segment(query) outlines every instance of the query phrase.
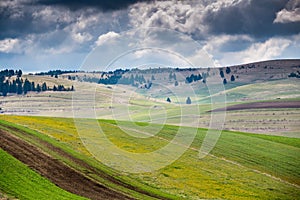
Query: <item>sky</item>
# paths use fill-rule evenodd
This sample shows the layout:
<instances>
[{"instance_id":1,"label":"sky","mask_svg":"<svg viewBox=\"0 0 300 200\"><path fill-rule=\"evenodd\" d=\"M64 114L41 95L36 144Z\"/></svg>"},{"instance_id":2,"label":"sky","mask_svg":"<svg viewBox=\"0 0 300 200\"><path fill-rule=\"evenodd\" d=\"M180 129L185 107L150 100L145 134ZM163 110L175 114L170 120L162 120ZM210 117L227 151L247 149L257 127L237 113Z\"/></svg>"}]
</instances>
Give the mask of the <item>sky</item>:
<instances>
[{"instance_id":1,"label":"sky","mask_svg":"<svg viewBox=\"0 0 300 200\"><path fill-rule=\"evenodd\" d=\"M128 66L140 66L151 63L182 66L192 63L197 66L204 65L225 66L273 59L300 58L300 0L204 0L178 1L172 0L160 1L118 0L87 1L83 0L0 0L0 68L22 69L26 72L45 71L52 69L79 69L86 65L105 66L109 65ZM205 58L209 58L207 62L200 61Z\"/></svg>"}]
</instances>

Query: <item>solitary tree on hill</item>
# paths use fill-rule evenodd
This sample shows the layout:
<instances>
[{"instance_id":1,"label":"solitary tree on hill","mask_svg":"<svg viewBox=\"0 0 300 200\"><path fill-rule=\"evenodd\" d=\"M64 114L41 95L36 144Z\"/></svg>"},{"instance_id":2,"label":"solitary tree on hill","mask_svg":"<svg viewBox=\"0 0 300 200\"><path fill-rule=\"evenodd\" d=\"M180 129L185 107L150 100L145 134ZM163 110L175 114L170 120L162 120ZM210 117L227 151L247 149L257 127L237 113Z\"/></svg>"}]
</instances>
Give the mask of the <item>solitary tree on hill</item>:
<instances>
[{"instance_id":1,"label":"solitary tree on hill","mask_svg":"<svg viewBox=\"0 0 300 200\"><path fill-rule=\"evenodd\" d=\"M231 70L229 67L226 67L226 74L230 74Z\"/></svg>"},{"instance_id":2,"label":"solitary tree on hill","mask_svg":"<svg viewBox=\"0 0 300 200\"><path fill-rule=\"evenodd\" d=\"M169 97L165 100L170 103L171 103L171 99Z\"/></svg>"},{"instance_id":3,"label":"solitary tree on hill","mask_svg":"<svg viewBox=\"0 0 300 200\"><path fill-rule=\"evenodd\" d=\"M220 74L221 78L224 78L224 72L222 71L220 71Z\"/></svg>"},{"instance_id":4,"label":"solitary tree on hill","mask_svg":"<svg viewBox=\"0 0 300 200\"><path fill-rule=\"evenodd\" d=\"M186 104L191 104L191 100L190 97L187 97L186 102Z\"/></svg>"},{"instance_id":5,"label":"solitary tree on hill","mask_svg":"<svg viewBox=\"0 0 300 200\"><path fill-rule=\"evenodd\" d=\"M235 78L233 74L231 77L231 81L234 82L235 80Z\"/></svg>"},{"instance_id":6,"label":"solitary tree on hill","mask_svg":"<svg viewBox=\"0 0 300 200\"><path fill-rule=\"evenodd\" d=\"M151 77L151 80L155 80L155 78L153 74Z\"/></svg>"},{"instance_id":7,"label":"solitary tree on hill","mask_svg":"<svg viewBox=\"0 0 300 200\"><path fill-rule=\"evenodd\" d=\"M176 80L174 84L176 86L178 86L178 81Z\"/></svg>"}]
</instances>

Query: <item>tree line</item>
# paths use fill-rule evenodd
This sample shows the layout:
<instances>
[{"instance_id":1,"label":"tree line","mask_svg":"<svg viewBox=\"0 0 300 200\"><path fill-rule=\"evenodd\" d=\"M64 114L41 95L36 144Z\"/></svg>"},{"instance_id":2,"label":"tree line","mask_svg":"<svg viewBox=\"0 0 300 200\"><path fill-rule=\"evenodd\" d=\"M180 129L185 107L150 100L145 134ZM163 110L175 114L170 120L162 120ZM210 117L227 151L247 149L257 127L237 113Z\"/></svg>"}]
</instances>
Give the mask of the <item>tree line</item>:
<instances>
[{"instance_id":1,"label":"tree line","mask_svg":"<svg viewBox=\"0 0 300 200\"><path fill-rule=\"evenodd\" d=\"M186 77L186 83L190 83L195 82L202 80L203 83L206 83L206 79L208 75L208 73L203 72L201 76L201 74L195 75L197 74L191 74L191 75Z\"/></svg>"},{"instance_id":2,"label":"tree line","mask_svg":"<svg viewBox=\"0 0 300 200\"><path fill-rule=\"evenodd\" d=\"M75 73L82 72L84 71L72 70L50 70L47 72L40 72L33 74L36 75L41 75L39 76L50 75L51 77L55 76L57 77L59 75L69 73Z\"/></svg>"},{"instance_id":3,"label":"tree line","mask_svg":"<svg viewBox=\"0 0 300 200\"><path fill-rule=\"evenodd\" d=\"M7 70L4 70L0 71L0 92L3 96L7 96L8 93L13 94L17 94L19 95L26 94L31 91L37 92L52 91L74 91L74 87L68 88L62 85L53 86L53 88L51 88L44 82L41 84L36 84L33 80L32 82L27 79L27 77L24 81L22 77L21 79L22 73L23 75L22 70L15 70L17 71L5 69ZM12 75L17 77L15 79L11 79Z\"/></svg>"}]
</instances>

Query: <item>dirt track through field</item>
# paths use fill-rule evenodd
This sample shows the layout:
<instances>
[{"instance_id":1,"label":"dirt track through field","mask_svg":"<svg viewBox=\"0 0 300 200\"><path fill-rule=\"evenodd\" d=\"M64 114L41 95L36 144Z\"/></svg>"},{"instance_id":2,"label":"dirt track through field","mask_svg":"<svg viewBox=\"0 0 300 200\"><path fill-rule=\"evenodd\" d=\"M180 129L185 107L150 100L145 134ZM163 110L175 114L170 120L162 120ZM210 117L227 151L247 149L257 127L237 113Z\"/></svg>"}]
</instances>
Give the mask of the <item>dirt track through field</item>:
<instances>
[{"instance_id":1,"label":"dirt track through field","mask_svg":"<svg viewBox=\"0 0 300 200\"><path fill-rule=\"evenodd\" d=\"M28 138L35 141L45 147L52 152L54 152L63 157L76 164L99 177L100 177L110 182L115 184L129 189L144 195L164 200L170 199L157 194L146 191L129 184L123 182L119 180L108 174L107 174L100 170L91 166L84 161L74 157L61 149L57 147L56 147L49 143L37 137L27 133L26 131L10 126L3 124L1 124L1 126ZM1 131L0 133L0 141L1 143ZM0 143L0 148L1 148L1 144Z\"/></svg>"},{"instance_id":2,"label":"dirt track through field","mask_svg":"<svg viewBox=\"0 0 300 200\"><path fill-rule=\"evenodd\" d=\"M1 148L42 175L50 180L55 184L63 189L72 193L92 199L133 199L121 193L112 190L94 181L89 179L79 172L64 164L60 161L48 155L32 145L12 135L6 131L0 130L0 148Z\"/></svg>"},{"instance_id":3,"label":"dirt track through field","mask_svg":"<svg viewBox=\"0 0 300 200\"><path fill-rule=\"evenodd\" d=\"M300 108L300 101L277 101L279 102L273 101L275 102L257 102L241 104L229 106L225 108L221 108L215 109L209 112L230 111L238 110L257 109L261 109L280 108Z\"/></svg>"}]
</instances>

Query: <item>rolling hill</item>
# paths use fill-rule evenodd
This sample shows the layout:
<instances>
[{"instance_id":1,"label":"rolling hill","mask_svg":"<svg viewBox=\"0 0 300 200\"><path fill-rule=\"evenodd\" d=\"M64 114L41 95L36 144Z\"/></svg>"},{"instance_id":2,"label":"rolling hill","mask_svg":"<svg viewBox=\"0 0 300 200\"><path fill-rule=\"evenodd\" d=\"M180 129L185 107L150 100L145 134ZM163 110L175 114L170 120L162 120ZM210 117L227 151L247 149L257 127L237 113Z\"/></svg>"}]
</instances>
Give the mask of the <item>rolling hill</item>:
<instances>
[{"instance_id":1,"label":"rolling hill","mask_svg":"<svg viewBox=\"0 0 300 200\"><path fill-rule=\"evenodd\" d=\"M0 198L39 199L46 199L50 196L57 199L187 199L297 199L300 194L299 158L300 146L300 84L298 75L300 70L300 60L275 60L215 68L184 69L176 68L156 68L144 70L135 69L113 72L76 72L59 74L57 77L43 74L26 74L21 77L39 83L45 82L48 86L59 85L74 86L75 91L58 91L28 92L28 94L0 96L0 157ZM158 157L165 154L158 151L170 143L174 148L174 152L181 148L186 148L182 155L165 167L152 171L137 173L127 172L134 166L125 164L126 158L119 155L120 152L145 155L151 152L157 152ZM212 151L205 158L199 159L199 150L205 142L206 135L219 133L220 127L220 134ZM139 170L164 162L145 156ZM92 122L101 128L103 135L95 134ZM110 155L114 150L113 145L123 151ZM103 138L109 139L111 146L105 144ZM215 121L222 124L214 130ZM188 96L191 100L190 104L185 103ZM105 155L103 160L99 159L99 155ZM112 80L113 84L103 84ZM103 79L101 84L98 84L99 79Z\"/></svg>"}]
</instances>

